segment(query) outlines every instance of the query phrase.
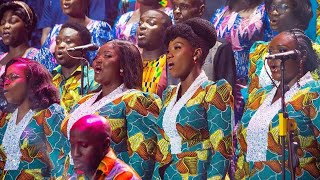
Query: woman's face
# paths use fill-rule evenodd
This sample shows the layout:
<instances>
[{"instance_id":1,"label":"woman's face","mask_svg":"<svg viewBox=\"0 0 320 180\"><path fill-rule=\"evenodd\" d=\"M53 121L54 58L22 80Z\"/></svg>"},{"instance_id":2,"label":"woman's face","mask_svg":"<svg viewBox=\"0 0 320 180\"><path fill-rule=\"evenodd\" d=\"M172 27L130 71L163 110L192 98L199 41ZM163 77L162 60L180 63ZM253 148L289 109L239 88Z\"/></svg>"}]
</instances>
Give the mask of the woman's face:
<instances>
[{"instance_id":1,"label":"woman's face","mask_svg":"<svg viewBox=\"0 0 320 180\"><path fill-rule=\"evenodd\" d=\"M272 29L278 32L280 32L291 29L295 28L299 22L298 23L298 19L294 16L293 11L294 3L293 5L293 0L273 0L270 7L269 12L268 10L268 15L270 19L270 24Z\"/></svg>"},{"instance_id":2,"label":"woman's face","mask_svg":"<svg viewBox=\"0 0 320 180\"><path fill-rule=\"evenodd\" d=\"M120 60L119 53L118 49L114 46L112 42L108 42L99 49L98 53L93 62L93 66L95 74L94 77L95 81L102 85L106 85L116 81L122 81L122 77L120 75Z\"/></svg>"},{"instance_id":3,"label":"woman's face","mask_svg":"<svg viewBox=\"0 0 320 180\"><path fill-rule=\"evenodd\" d=\"M281 33L274 38L271 42L269 48L269 53L272 54L281 53L296 49L296 41L292 35L286 32L282 33ZM298 77L299 73L300 73L299 68L300 61L300 57L292 57L294 58L285 59L285 64L284 62L285 68L285 84L287 84L297 77ZM280 81L281 79L281 72L280 68L281 60L279 59L267 60L272 74L272 78L275 80Z\"/></svg>"},{"instance_id":4,"label":"woman's face","mask_svg":"<svg viewBox=\"0 0 320 180\"><path fill-rule=\"evenodd\" d=\"M23 103L26 99L27 98L28 86L28 81L26 75L27 64L18 63L14 63L8 67L4 78L4 94L8 102L9 103L19 105Z\"/></svg>"},{"instance_id":5,"label":"woman's face","mask_svg":"<svg viewBox=\"0 0 320 180\"><path fill-rule=\"evenodd\" d=\"M84 15L86 12L88 8L88 0L60 0L60 5L63 12L66 15L74 17L78 17Z\"/></svg>"},{"instance_id":6,"label":"woman's face","mask_svg":"<svg viewBox=\"0 0 320 180\"><path fill-rule=\"evenodd\" d=\"M10 10L9 10L5 12L1 20L0 26L2 34L2 39L4 44L8 46L17 46L27 41L28 41L28 33L23 20L18 16L14 15L14 11Z\"/></svg>"},{"instance_id":7,"label":"woman's face","mask_svg":"<svg viewBox=\"0 0 320 180\"><path fill-rule=\"evenodd\" d=\"M193 58L195 48L194 50L193 46L189 43L189 41L183 38L179 37L177 37L177 38L171 41L170 41L168 49L167 57L167 61L170 74L175 78L178 78L183 79L187 77L191 71L194 66L196 65Z\"/></svg>"}]
</instances>

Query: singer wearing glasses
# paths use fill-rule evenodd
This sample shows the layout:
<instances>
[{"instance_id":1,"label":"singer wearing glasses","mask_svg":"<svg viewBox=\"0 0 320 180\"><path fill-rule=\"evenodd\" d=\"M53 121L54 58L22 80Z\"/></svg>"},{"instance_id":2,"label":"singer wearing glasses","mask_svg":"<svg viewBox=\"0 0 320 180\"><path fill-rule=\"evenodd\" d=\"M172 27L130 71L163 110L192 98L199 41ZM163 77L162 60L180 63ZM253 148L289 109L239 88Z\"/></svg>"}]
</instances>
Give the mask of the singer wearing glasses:
<instances>
[{"instance_id":1,"label":"singer wearing glasses","mask_svg":"<svg viewBox=\"0 0 320 180\"><path fill-rule=\"evenodd\" d=\"M285 31L276 36L271 42L269 46L269 54L274 54L286 52L292 50L301 51L300 55L297 54L285 59L285 77L284 82L286 87L285 100L285 105L288 113L289 121L289 128L292 124L296 124L296 127L292 126L293 136L293 140L298 144L293 156L299 160L295 169L295 175L297 179L320 179L320 116L318 113L320 110L320 81L315 81L310 72L314 71L319 65L319 60L312 46L311 40L306 36L302 30L294 29L293 30ZM245 112L238 127L237 133L238 145L238 161L235 176L236 179L269 179L281 179L281 160L282 154L279 133L279 119L278 114L281 109L281 84L275 82L281 81L280 59L271 59L267 61L271 71L271 79L274 83L258 90L254 90L250 95L245 108ZM290 177L290 172L286 162L286 177ZM286 152L286 159L289 157Z\"/></svg>"},{"instance_id":2,"label":"singer wearing glasses","mask_svg":"<svg viewBox=\"0 0 320 180\"><path fill-rule=\"evenodd\" d=\"M276 32L280 33L284 31L296 28L300 29L304 31L308 28L309 23L312 17L312 12L310 0L265 0L265 4L268 15L270 19L270 24L272 29ZM270 42L258 41L252 47L251 46L249 60L250 58L248 76L249 81L248 86L248 94L250 94L254 89L258 89L272 84L272 83L268 75L268 72L270 75L270 69L268 65L265 61L265 58L268 54L268 47ZM313 48L318 52L320 52L320 46L317 44L313 44Z\"/></svg>"},{"instance_id":3,"label":"singer wearing glasses","mask_svg":"<svg viewBox=\"0 0 320 180\"><path fill-rule=\"evenodd\" d=\"M0 118L0 175L1 179L19 180L34 179L56 179L62 175L63 166L66 156L69 151L67 144L67 138L60 132L60 126L64 118L64 110L59 104L59 95L51 80L52 77L45 67L35 61L22 58L17 58L10 61L6 66L4 78L4 86L5 96L8 102L17 106L17 109L11 114L2 114Z\"/></svg>"},{"instance_id":4,"label":"singer wearing glasses","mask_svg":"<svg viewBox=\"0 0 320 180\"><path fill-rule=\"evenodd\" d=\"M83 79L84 80L83 87L81 87L81 83L82 70L81 65L85 65L81 62L87 59L86 52L76 51L72 51L68 52L67 49L70 48L88 44L91 42L91 35L88 29L80 24L76 23L65 23L61 28L59 34L56 39L55 57L59 65L52 71L53 77L53 82L55 86L59 89L60 99L61 106L69 113L71 109L78 101L81 97L81 95L85 95L94 90L98 88L98 84L94 80L94 70L88 66L84 66ZM81 88L83 88L82 90L83 94L81 94Z\"/></svg>"},{"instance_id":5,"label":"singer wearing glasses","mask_svg":"<svg viewBox=\"0 0 320 180\"><path fill-rule=\"evenodd\" d=\"M80 100L69 117L65 119L62 128L65 134L70 138L70 129L76 121L85 115L90 114L98 114L108 119L112 129L111 146L119 158L134 168L143 179L151 179L154 165L154 161L152 157L156 143L156 137L153 122L157 119L160 107L161 101L157 95L140 91L142 83L142 76L143 68L141 56L139 50L132 43L121 40L111 40L100 48L96 57L93 63L95 81L101 85L99 92L85 96Z\"/></svg>"}]
</instances>

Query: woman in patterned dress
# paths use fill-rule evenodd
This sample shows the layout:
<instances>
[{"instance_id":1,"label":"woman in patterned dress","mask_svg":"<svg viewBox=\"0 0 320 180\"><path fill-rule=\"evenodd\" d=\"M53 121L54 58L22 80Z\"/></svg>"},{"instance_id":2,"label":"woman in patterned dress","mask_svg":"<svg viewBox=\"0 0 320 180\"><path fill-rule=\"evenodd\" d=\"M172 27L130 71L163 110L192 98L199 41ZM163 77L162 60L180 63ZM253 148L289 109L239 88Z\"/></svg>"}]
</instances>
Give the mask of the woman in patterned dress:
<instances>
[{"instance_id":1,"label":"woman in patterned dress","mask_svg":"<svg viewBox=\"0 0 320 180\"><path fill-rule=\"evenodd\" d=\"M209 21L199 18L194 18L167 28L165 41L168 46L167 61L170 74L175 78L179 78L181 82L176 86L170 86L163 92L163 107L156 122L157 128L157 150L155 156L157 162L154 173L154 179L196 179L223 179L227 173L232 155L231 124L233 116L233 102L232 89L226 80L222 79L215 82L210 81L201 68L209 51L214 45L216 41L216 36L213 25Z\"/></svg>"},{"instance_id":2,"label":"woman in patterned dress","mask_svg":"<svg viewBox=\"0 0 320 180\"><path fill-rule=\"evenodd\" d=\"M59 104L59 95L57 90L52 83L52 78L48 71L41 65L35 61L22 58L12 59L6 66L4 78L4 88L5 96L8 102L16 105L17 109L11 114L2 113L0 121L0 178L8 180L51 179L61 177L63 170L63 164L69 149L67 145L67 138L61 133L60 128L64 115L64 110Z\"/></svg>"},{"instance_id":3,"label":"woman in patterned dress","mask_svg":"<svg viewBox=\"0 0 320 180\"><path fill-rule=\"evenodd\" d=\"M4 74L5 66L12 58L18 57L22 57L30 59L34 59L37 54L39 50L30 46L29 43L31 36L32 31L34 30L37 22L36 15L32 9L25 3L20 1L14 1L5 3L0 6L0 19L1 21L0 26L0 30L2 33L2 40L5 45L9 47L9 52L0 54L0 75Z\"/></svg>"},{"instance_id":4,"label":"woman in patterned dress","mask_svg":"<svg viewBox=\"0 0 320 180\"><path fill-rule=\"evenodd\" d=\"M122 160L134 168L143 179L150 179L152 175L154 164L153 156L156 140L156 136L153 130L153 122L158 117L161 101L157 95L147 93L140 91L142 83L142 61L139 50L131 43L123 40L114 40L107 43L101 47L93 63L95 81L101 85L101 91L84 97L77 104L69 117L64 120L62 130L70 138L70 129L75 122L83 116L89 114L98 114L108 119L112 129L111 146L114 150L118 158Z\"/></svg>"},{"instance_id":5,"label":"woman in patterned dress","mask_svg":"<svg viewBox=\"0 0 320 180\"><path fill-rule=\"evenodd\" d=\"M285 62L285 85L287 90L285 94L285 104L288 114L288 127L292 127L293 135L293 139L297 144L297 149L293 156L299 160L296 168L294 168L296 179L320 179L320 118L319 114L320 106L320 83L313 78L310 72L316 69L319 65L318 57L312 47L311 40L306 36L302 30L294 29L293 30L285 31L276 36L271 42L269 46L269 53L274 54L288 51L296 49L302 53L299 55L290 57ZM237 133L238 144L237 157L238 155L237 169L235 175L235 179L281 179L281 163L282 153L279 135L279 119L278 114L281 109L281 89L279 83L276 83L254 91L249 96L246 106L246 110L240 122ZM280 64L280 59L268 60L268 64L271 70L272 79L279 82L281 77ZM290 177L287 158L288 152L286 148L286 176Z\"/></svg>"},{"instance_id":6,"label":"woman in patterned dress","mask_svg":"<svg viewBox=\"0 0 320 180\"><path fill-rule=\"evenodd\" d=\"M228 0L225 6L217 10L212 17L211 21L214 25L217 32L217 36L231 43L234 55L236 67L236 85L234 90L235 92L235 117L236 121L240 120L243 112L244 103L243 98L241 94L243 88L247 85L248 77L248 70L249 54L250 48L256 41L260 41L262 40L267 41L271 40L272 36L272 31L269 24L269 19L265 10L265 6L262 0Z\"/></svg>"},{"instance_id":7,"label":"woman in patterned dress","mask_svg":"<svg viewBox=\"0 0 320 180\"><path fill-rule=\"evenodd\" d=\"M266 0L265 2L267 11L271 22L271 27L275 32L280 33L284 31L296 28L303 30L307 30L311 17L312 19L312 11L311 7L310 0ZM271 41L258 41L250 48L250 56L248 78L249 78L248 87L248 94L250 94L254 89L258 89L272 84L272 83L267 73L267 70L270 74L270 70L267 63L266 64L265 58L268 54L268 47ZM318 49L317 52L320 52L320 46L315 44L313 48Z\"/></svg>"}]
</instances>

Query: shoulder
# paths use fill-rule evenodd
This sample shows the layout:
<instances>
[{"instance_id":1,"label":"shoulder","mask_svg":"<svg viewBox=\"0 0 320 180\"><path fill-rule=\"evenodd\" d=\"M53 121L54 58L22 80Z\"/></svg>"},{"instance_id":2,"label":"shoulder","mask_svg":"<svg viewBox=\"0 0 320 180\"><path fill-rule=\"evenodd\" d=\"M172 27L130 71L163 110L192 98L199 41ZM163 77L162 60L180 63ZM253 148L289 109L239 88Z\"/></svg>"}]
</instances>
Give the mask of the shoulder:
<instances>
[{"instance_id":1,"label":"shoulder","mask_svg":"<svg viewBox=\"0 0 320 180\"><path fill-rule=\"evenodd\" d=\"M206 94L205 97L205 102L214 103L220 101L223 103L225 103L229 102L232 98L232 88L230 84L224 79L220 79L220 80L214 82L209 80L202 84L202 88L203 88Z\"/></svg>"},{"instance_id":2,"label":"shoulder","mask_svg":"<svg viewBox=\"0 0 320 180\"><path fill-rule=\"evenodd\" d=\"M143 105L148 107L152 104L157 105L155 106L160 107L161 103L161 100L158 95L157 95L153 93L143 92L139 90L134 90L136 89L132 90L128 93L123 96L122 99L123 101L127 102L130 107L134 105L137 101Z\"/></svg>"},{"instance_id":3,"label":"shoulder","mask_svg":"<svg viewBox=\"0 0 320 180\"><path fill-rule=\"evenodd\" d=\"M271 85L258 89L255 89L249 94L248 99L246 105L247 109L251 109L253 110L258 109L258 108L266 98L270 92L273 88L273 86Z\"/></svg>"},{"instance_id":4,"label":"shoulder","mask_svg":"<svg viewBox=\"0 0 320 180\"><path fill-rule=\"evenodd\" d=\"M111 27L107 22L103 21L96 20L92 20L92 27L95 29L103 29L107 31L111 31Z\"/></svg>"}]
</instances>

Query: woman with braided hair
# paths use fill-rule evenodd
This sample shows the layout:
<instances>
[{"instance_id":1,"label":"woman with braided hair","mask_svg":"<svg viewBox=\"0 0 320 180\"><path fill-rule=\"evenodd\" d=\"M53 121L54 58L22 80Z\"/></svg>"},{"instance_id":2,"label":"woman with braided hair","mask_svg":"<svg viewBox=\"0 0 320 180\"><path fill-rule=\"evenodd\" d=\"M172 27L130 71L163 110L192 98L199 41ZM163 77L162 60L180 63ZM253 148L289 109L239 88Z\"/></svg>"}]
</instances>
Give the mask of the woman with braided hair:
<instances>
[{"instance_id":1,"label":"woman with braided hair","mask_svg":"<svg viewBox=\"0 0 320 180\"><path fill-rule=\"evenodd\" d=\"M297 127L292 129L293 141L297 142L297 149L294 153L294 158L299 159L297 165L293 169L297 179L320 179L319 157L320 151L320 117L318 113L320 110L320 82L316 80L312 77L311 72L317 69L319 65L319 60L312 46L311 40L299 29L293 29L281 33L272 40L269 46L269 54L274 54L281 53L293 50L299 51L298 55L289 57L285 62L285 73L284 84L287 88L285 94L285 104L288 114L288 127ZM279 119L278 114L281 110L281 85L280 83L281 75L280 67L281 59L274 59L267 62L271 71L271 81L274 83L258 90L254 90L250 95L245 108L245 112L239 124L237 132L238 146L237 156L238 160L235 176L236 179L266 179L272 177L272 179L281 179L281 160L282 156L281 145L279 142ZM286 160L285 176L290 176L290 172L288 166L288 161Z\"/></svg>"}]
</instances>

